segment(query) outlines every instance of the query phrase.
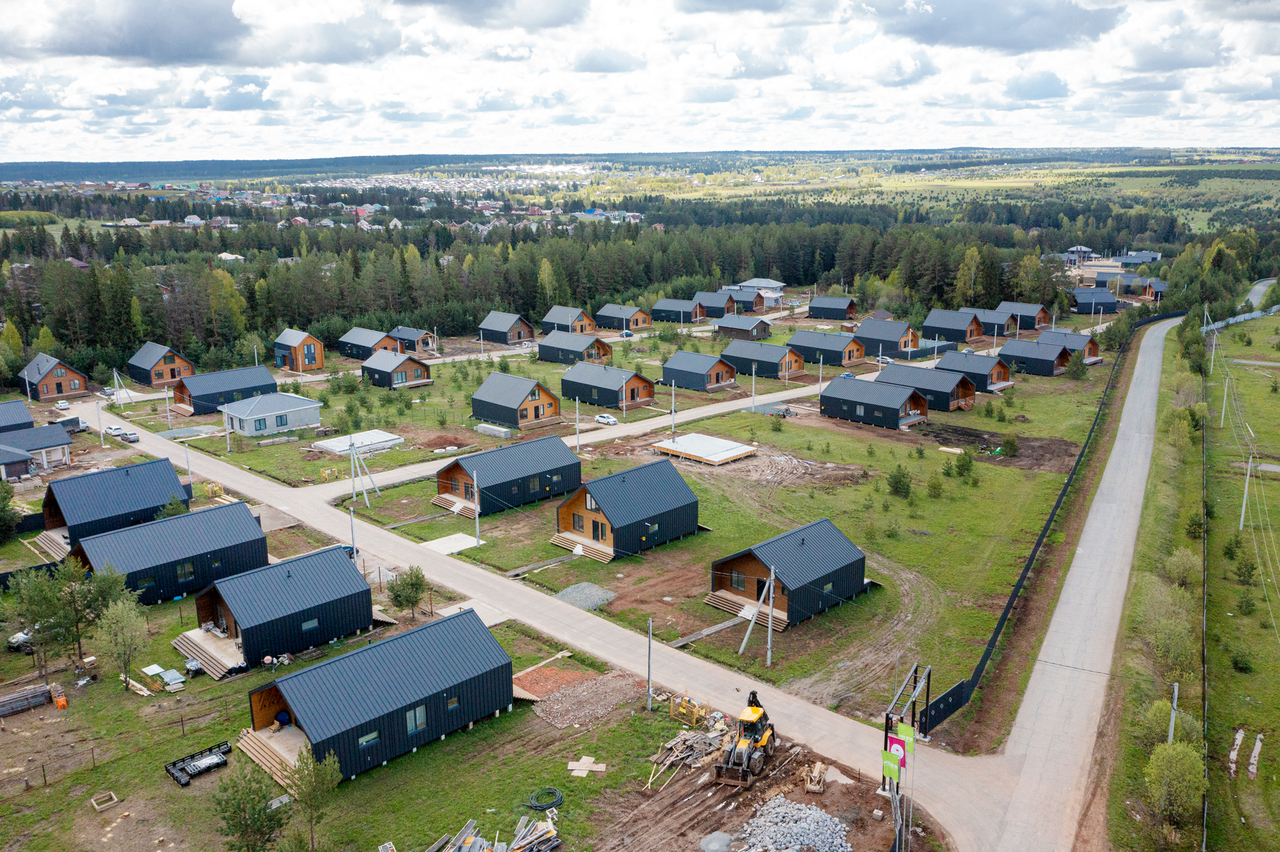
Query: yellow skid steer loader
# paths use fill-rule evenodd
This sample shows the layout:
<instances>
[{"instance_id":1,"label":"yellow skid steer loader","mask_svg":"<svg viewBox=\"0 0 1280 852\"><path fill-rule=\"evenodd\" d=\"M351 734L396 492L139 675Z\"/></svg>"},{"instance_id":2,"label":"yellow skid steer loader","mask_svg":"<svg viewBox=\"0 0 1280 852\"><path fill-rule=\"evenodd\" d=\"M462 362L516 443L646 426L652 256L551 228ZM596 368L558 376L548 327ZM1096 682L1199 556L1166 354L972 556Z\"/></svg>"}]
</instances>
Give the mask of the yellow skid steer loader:
<instances>
[{"instance_id":1,"label":"yellow skid steer loader","mask_svg":"<svg viewBox=\"0 0 1280 852\"><path fill-rule=\"evenodd\" d=\"M753 690L749 695L747 706L740 715L738 722L738 735L732 746L726 749L723 760L715 765L715 775L718 783L746 788L750 788L763 769L766 759L774 754L776 743L775 731L757 697L757 693Z\"/></svg>"}]
</instances>

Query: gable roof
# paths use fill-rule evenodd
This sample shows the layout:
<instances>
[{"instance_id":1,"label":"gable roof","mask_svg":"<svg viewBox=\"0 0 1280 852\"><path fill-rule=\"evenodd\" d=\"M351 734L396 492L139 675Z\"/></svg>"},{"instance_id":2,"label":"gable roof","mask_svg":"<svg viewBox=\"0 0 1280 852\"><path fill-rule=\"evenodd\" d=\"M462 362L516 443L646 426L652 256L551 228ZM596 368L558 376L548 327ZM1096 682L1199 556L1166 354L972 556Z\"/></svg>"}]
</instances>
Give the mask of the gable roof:
<instances>
[{"instance_id":1,"label":"gable roof","mask_svg":"<svg viewBox=\"0 0 1280 852\"><path fill-rule=\"evenodd\" d=\"M485 330L506 332L514 325L524 320L521 316L517 314L497 311L491 311L479 325L480 330Z\"/></svg>"},{"instance_id":2,"label":"gable roof","mask_svg":"<svg viewBox=\"0 0 1280 852\"><path fill-rule=\"evenodd\" d=\"M665 298L654 303L653 310L691 311L696 301Z\"/></svg>"},{"instance_id":3,"label":"gable roof","mask_svg":"<svg viewBox=\"0 0 1280 852\"><path fill-rule=\"evenodd\" d=\"M875 382L901 385L905 387L948 393L952 392L958 383L969 380L961 373L897 364L884 365L876 377Z\"/></svg>"},{"instance_id":4,"label":"gable roof","mask_svg":"<svg viewBox=\"0 0 1280 852\"><path fill-rule=\"evenodd\" d=\"M845 332L822 332L804 329L800 329L795 332L787 342L788 347L798 345L819 349L844 351L850 343L856 340L855 335Z\"/></svg>"},{"instance_id":5,"label":"gable roof","mask_svg":"<svg viewBox=\"0 0 1280 852\"><path fill-rule=\"evenodd\" d=\"M778 579L789 589L797 589L865 557L864 553L855 545L827 518L822 518L715 561L714 566L751 552L763 565L773 568Z\"/></svg>"},{"instance_id":6,"label":"gable roof","mask_svg":"<svg viewBox=\"0 0 1280 852\"><path fill-rule=\"evenodd\" d=\"M583 485L615 528L646 519L678 507L697 503L697 498L668 458L589 481Z\"/></svg>"},{"instance_id":7,"label":"gable roof","mask_svg":"<svg viewBox=\"0 0 1280 852\"><path fill-rule=\"evenodd\" d=\"M542 319L543 323L565 324L567 325L571 324L577 320L579 316L584 316L585 312L580 309L566 306L554 305Z\"/></svg>"},{"instance_id":8,"label":"gable roof","mask_svg":"<svg viewBox=\"0 0 1280 852\"><path fill-rule=\"evenodd\" d=\"M1001 346L999 356L1005 356L1050 360L1056 360L1066 348L1064 345L1052 343L1013 339Z\"/></svg>"},{"instance_id":9,"label":"gable roof","mask_svg":"<svg viewBox=\"0 0 1280 852\"><path fill-rule=\"evenodd\" d=\"M63 363L58 359L44 353L38 353L20 372L19 376L32 384L37 383L57 366Z\"/></svg>"},{"instance_id":10,"label":"gable roof","mask_svg":"<svg viewBox=\"0 0 1280 852\"><path fill-rule=\"evenodd\" d=\"M302 345L309 335L306 332L290 328L282 331L275 340L273 344L281 344L293 348Z\"/></svg>"},{"instance_id":11,"label":"gable roof","mask_svg":"<svg viewBox=\"0 0 1280 852\"><path fill-rule=\"evenodd\" d=\"M1075 288L1072 292L1073 297L1079 301L1102 302L1115 302L1116 298L1106 287L1101 288Z\"/></svg>"},{"instance_id":12,"label":"gable roof","mask_svg":"<svg viewBox=\"0 0 1280 852\"><path fill-rule=\"evenodd\" d=\"M173 350L169 347L149 341L143 344L142 346L128 362L128 364L149 371L167 354Z\"/></svg>"},{"instance_id":13,"label":"gable roof","mask_svg":"<svg viewBox=\"0 0 1280 852\"><path fill-rule=\"evenodd\" d=\"M51 481L47 492L53 495L68 525L80 524L124 514L146 508L163 506L174 497L185 500L186 494L169 459L157 460L103 470Z\"/></svg>"},{"instance_id":14,"label":"gable roof","mask_svg":"<svg viewBox=\"0 0 1280 852\"><path fill-rule=\"evenodd\" d=\"M245 399L219 406L219 410L224 411L229 415L244 419L267 416L295 411L321 407L322 403L303 396L281 392L250 396Z\"/></svg>"},{"instance_id":15,"label":"gable roof","mask_svg":"<svg viewBox=\"0 0 1280 852\"><path fill-rule=\"evenodd\" d=\"M924 322L924 326L931 326L949 329L966 330L976 316L975 312L971 310L945 310L936 308L931 310Z\"/></svg>"},{"instance_id":16,"label":"gable roof","mask_svg":"<svg viewBox=\"0 0 1280 852\"><path fill-rule=\"evenodd\" d=\"M574 364L564 375L563 380L611 390L619 391L637 374L633 371L591 363L583 360Z\"/></svg>"},{"instance_id":17,"label":"gable roof","mask_svg":"<svg viewBox=\"0 0 1280 852\"><path fill-rule=\"evenodd\" d=\"M1003 324L1015 316L1014 312L1010 310L992 309L965 309L972 311L982 323L994 323Z\"/></svg>"},{"instance_id":18,"label":"gable roof","mask_svg":"<svg viewBox=\"0 0 1280 852\"><path fill-rule=\"evenodd\" d=\"M724 316L726 317L713 319L712 326L734 328L748 330L762 323L771 328L771 323L767 320L761 317L730 315Z\"/></svg>"},{"instance_id":19,"label":"gable roof","mask_svg":"<svg viewBox=\"0 0 1280 852\"><path fill-rule=\"evenodd\" d=\"M1054 345L1061 345L1073 352L1084 348L1089 342L1094 340L1093 335L1052 330L1044 332L1037 338L1037 342ZM0 435L1 441L4 435Z\"/></svg>"},{"instance_id":20,"label":"gable roof","mask_svg":"<svg viewBox=\"0 0 1280 852\"><path fill-rule=\"evenodd\" d=\"M869 315L869 319L886 320L892 320L893 316L891 312L885 309L877 309Z\"/></svg>"},{"instance_id":21,"label":"gable roof","mask_svg":"<svg viewBox=\"0 0 1280 852\"><path fill-rule=\"evenodd\" d=\"M1002 311L1007 310L1019 316L1035 316L1041 311L1045 310L1043 305L1038 304L1003 301L998 305L998 310Z\"/></svg>"},{"instance_id":22,"label":"gable roof","mask_svg":"<svg viewBox=\"0 0 1280 852\"><path fill-rule=\"evenodd\" d=\"M0 444L15 449L28 452L38 450L70 445L73 441L66 429L59 425L54 424L0 433Z\"/></svg>"},{"instance_id":23,"label":"gable roof","mask_svg":"<svg viewBox=\"0 0 1280 852\"><path fill-rule=\"evenodd\" d=\"M742 288L781 290L785 288L785 283L777 280L767 278L756 277L733 285Z\"/></svg>"},{"instance_id":24,"label":"gable roof","mask_svg":"<svg viewBox=\"0 0 1280 852\"><path fill-rule=\"evenodd\" d=\"M298 718L311 743L319 743L355 727L415 703L479 675L510 665L511 661L474 611L468 609L278 678L273 682Z\"/></svg>"},{"instance_id":25,"label":"gable roof","mask_svg":"<svg viewBox=\"0 0 1280 852\"><path fill-rule=\"evenodd\" d=\"M34 422L24 400L8 400L0 403L0 427L5 427L18 425L31 426Z\"/></svg>"},{"instance_id":26,"label":"gable roof","mask_svg":"<svg viewBox=\"0 0 1280 852\"><path fill-rule=\"evenodd\" d=\"M1145 285L1152 287L1154 292L1161 293L1166 291L1169 283L1159 278L1148 278Z\"/></svg>"},{"instance_id":27,"label":"gable roof","mask_svg":"<svg viewBox=\"0 0 1280 852\"><path fill-rule=\"evenodd\" d=\"M641 308L615 304L610 303L605 305L596 312L596 316L614 317L628 319L643 310Z\"/></svg>"},{"instance_id":28,"label":"gable roof","mask_svg":"<svg viewBox=\"0 0 1280 852\"><path fill-rule=\"evenodd\" d=\"M376 345L387 336L384 332L360 327L353 327L339 339L339 342L351 345L371 347Z\"/></svg>"},{"instance_id":29,"label":"gable roof","mask_svg":"<svg viewBox=\"0 0 1280 852\"><path fill-rule=\"evenodd\" d=\"M425 330L401 325L394 328L388 335L398 340L416 340L420 339L429 333Z\"/></svg>"},{"instance_id":30,"label":"gable roof","mask_svg":"<svg viewBox=\"0 0 1280 852\"><path fill-rule=\"evenodd\" d=\"M809 308L827 308L847 311L854 304L854 299L847 297L818 296L812 299L809 304Z\"/></svg>"},{"instance_id":31,"label":"gable roof","mask_svg":"<svg viewBox=\"0 0 1280 852\"><path fill-rule=\"evenodd\" d=\"M502 483L538 472L568 466L579 462L578 458L563 440L556 436L548 436L530 441L525 441L463 457L454 462L462 467L475 482L478 474L483 488L490 483Z\"/></svg>"},{"instance_id":32,"label":"gable roof","mask_svg":"<svg viewBox=\"0 0 1280 852\"><path fill-rule=\"evenodd\" d=\"M34 457L28 452L12 447L6 446L0 442L0 465L9 464L25 461L33 461Z\"/></svg>"},{"instance_id":33,"label":"gable roof","mask_svg":"<svg viewBox=\"0 0 1280 852\"><path fill-rule=\"evenodd\" d=\"M696 353L685 350L677 350L663 365L664 369L668 367L674 370L704 374L713 369L716 364L723 362L732 369L732 364L725 363L720 356L701 353Z\"/></svg>"},{"instance_id":34,"label":"gable roof","mask_svg":"<svg viewBox=\"0 0 1280 852\"><path fill-rule=\"evenodd\" d=\"M772 363L780 363L791 350L789 346L742 340L734 340L722 351L722 357L735 357Z\"/></svg>"},{"instance_id":35,"label":"gable roof","mask_svg":"<svg viewBox=\"0 0 1280 852\"><path fill-rule=\"evenodd\" d=\"M275 379L264 365L253 367L247 367L209 373L205 373L184 377L180 380L191 396L201 396L209 394L217 394L268 385L276 386Z\"/></svg>"},{"instance_id":36,"label":"gable roof","mask_svg":"<svg viewBox=\"0 0 1280 852\"><path fill-rule=\"evenodd\" d=\"M573 333L560 330L556 330L547 334L539 344L547 346L581 352L596 342L597 338L593 336Z\"/></svg>"},{"instance_id":37,"label":"gable roof","mask_svg":"<svg viewBox=\"0 0 1280 852\"><path fill-rule=\"evenodd\" d=\"M550 389L535 380L494 371L490 373L472 396L474 399L510 408L516 407L527 397L534 387L540 385L546 393L551 393Z\"/></svg>"},{"instance_id":38,"label":"gable roof","mask_svg":"<svg viewBox=\"0 0 1280 852\"><path fill-rule=\"evenodd\" d=\"M949 351L944 353L935 366L934 370L940 370L956 372L988 373L998 365L999 359L994 356Z\"/></svg>"},{"instance_id":39,"label":"gable roof","mask_svg":"<svg viewBox=\"0 0 1280 852\"><path fill-rule=\"evenodd\" d=\"M427 365L412 353L400 353L383 349L375 351L371 357L362 362L362 367L367 367L371 369L386 372L392 372L399 367L406 361L412 360L426 367Z\"/></svg>"},{"instance_id":40,"label":"gable roof","mask_svg":"<svg viewBox=\"0 0 1280 852\"><path fill-rule=\"evenodd\" d=\"M893 341L896 347L898 341L907 334L910 327L908 323L904 321L883 320L873 318L869 318L862 321L855 333L855 337L876 340Z\"/></svg>"},{"instance_id":41,"label":"gable roof","mask_svg":"<svg viewBox=\"0 0 1280 852\"><path fill-rule=\"evenodd\" d=\"M705 307L727 307L728 303L732 298L728 293L721 292L711 293L713 292L700 291L695 294L692 301L696 303L701 304Z\"/></svg>"},{"instance_id":42,"label":"gable roof","mask_svg":"<svg viewBox=\"0 0 1280 852\"><path fill-rule=\"evenodd\" d=\"M241 628L252 627L335 600L371 590L344 546L335 545L314 552L287 559L236 575L218 580L213 584L234 615L236 623Z\"/></svg>"},{"instance_id":43,"label":"gable roof","mask_svg":"<svg viewBox=\"0 0 1280 852\"><path fill-rule=\"evenodd\" d=\"M850 377L838 377L830 382L820 395L855 402L874 405L880 405L897 410L901 408L915 391L911 388L889 383L883 383Z\"/></svg>"},{"instance_id":44,"label":"gable roof","mask_svg":"<svg viewBox=\"0 0 1280 852\"><path fill-rule=\"evenodd\" d=\"M259 523L245 502L237 502L199 510L83 538L80 543L91 566L112 565L118 573L126 574L154 567L158 563L164 563L266 538Z\"/></svg>"}]
</instances>

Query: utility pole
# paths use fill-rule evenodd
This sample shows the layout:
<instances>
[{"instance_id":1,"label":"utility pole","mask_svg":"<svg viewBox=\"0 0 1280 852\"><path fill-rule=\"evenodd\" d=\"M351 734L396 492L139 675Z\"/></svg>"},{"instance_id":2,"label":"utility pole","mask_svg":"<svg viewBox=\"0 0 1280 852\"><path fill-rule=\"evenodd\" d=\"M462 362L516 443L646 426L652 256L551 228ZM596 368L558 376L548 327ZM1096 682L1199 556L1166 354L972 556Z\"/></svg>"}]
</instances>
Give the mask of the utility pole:
<instances>
[{"instance_id":1,"label":"utility pole","mask_svg":"<svg viewBox=\"0 0 1280 852\"><path fill-rule=\"evenodd\" d=\"M774 615L774 601L775 571L772 565L770 570L768 590L769 596L769 621L766 627L767 646L766 667L771 667L772 651L772 627Z\"/></svg>"},{"instance_id":2,"label":"utility pole","mask_svg":"<svg viewBox=\"0 0 1280 852\"><path fill-rule=\"evenodd\" d=\"M356 546L355 535L354 505L350 505L349 510L351 533L352 555L353 562L356 562L356 554L357 550Z\"/></svg>"},{"instance_id":3,"label":"utility pole","mask_svg":"<svg viewBox=\"0 0 1280 852\"><path fill-rule=\"evenodd\" d=\"M579 399L575 397L575 425L576 451L581 453L580 432Z\"/></svg>"},{"instance_id":4,"label":"utility pole","mask_svg":"<svg viewBox=\"0 0 1280 852\"><path fill-rule=\"evenodd\" d=\"M652 699L653 695L652 688L652 617L648 618L648 657L647 680L647 710L652 713Z\"/></svg>"},{"instance_id":5,"label":"utility pole","mask_svg":"<svg viewBox=\"0 0 1280 852\"><path fill-rule=\"evenodd\" d=\"M102 426L101 409L101 405L100 401L95 401L95 406L97 413L101 444L101 448L105 448L105 433ZM28 383L28 391L30 386Z\"/></svg>"},{"instance_id":6,"label":"utility pole","mask_svg":"<svg viewBox=\"0 0 1280 852\"><path fill-rule=\"evenodd\" d=\"M675 405L675 389L674 378L671 385L671 430L672 438L675 438L676 417L675 414L676 410Z\"/></svg>"},{"instance_id":7,"label":"utility pole","mask_svg":"<svg viewBox=\"0 0 1280 852\"><path fill-rule=\"evenodd\" d=\"M224 430L226 438L226 450L229 455L231 451L230 431L231 431L229 414L227 412L224 406Z\"/></svg>"},{"instance_id":8,"label":"utility pole","mask_svg":"<svg viewBox=\"0 0 1280 852\"><path fill-rule=\"evenodd\" d=\"M823 364L824 356L820 352L820 361L819 384L818 386L821 390L823 369Z\"/></svg>"},{"instance_id":9,"label":"utility pole","mask_svg":"<svg viewBox=\"0 0 1280 852\"><path fill-rule=\"evenodd\" d=\"M186 458L186 465L188 469L189 482L192 478L192 472L190 460L189 444L184 441L183 445Z\"/></svg>"},{"instance_id":10,"label":"utility pole","mask_svg":"<svg viewBox=\"0 0 1280 852\"><path fill-rule=\"evenodd\" d=\"M1246 472L1246 479L1239 526L1239 530L1243 531L1243 525L1247 503L1249 484L1251 477L1251 469L1253 454L1251 453L1249 457L1248 466Z\"/></svg>"},{"instance_id":11,"label":"utility pole","mask_svg":"<svg viewBox=\"0 0 1280 852\"><path fill-rule=\"evenodd\" d=\"M255 367L259 366L258 359L258 348L256 344L253 346L254 356L254 363Z\"/></svg>"},{"instance_id":12,"label":"utility pole","mask_svg":"<svg viewBox=\"0 0 1280 852\"><path fill-rule=\"evenodd\" d=\"M480 507L481 503L480 498L480 484L478 478L479 471L477 467L473 474L473 482L475 493L475 539L477 548L481 544L480 535Z\"/></svg>"},{"instance_id":13,"label":"utility pole","mask_svg":"<svg viewBox=\"0 0 1280 852\"><path fill-rule=\"evenodd\" d=\"M165 388L164 394L165 392L166 416L169 430L172 430L172 426L171 413L169 403L169 388Z\"/></svg>"},{"instance_id":14,"label":"utility pole","mask_svg":"<svg viewBox=\"0 0 1280 852\"><path fill-rule=\"evenodd\" d=\"M1171 745L1174 740L1175 726L1175 722L1177 711L1177 705L1179 686L1178 682L1173 683L1173 692L1172 705L1168 731L1167 743Z\"/></svg>"},{"instance_id":15,"label":"utility pole","mask_svg":"<svg viewBox=\"0 0 1280 852\"><path fill-rule=\"evenodd\" d=\"M1223 428L1225 421L1225 415L1227 408L1227 392L1230 380L1230 374L1228 374L1225 382L1224 383L1224 398L1222 406L1222 413L1220 421L1220 428Z\"/></svg>"},{"instance_id":16,"label":"utility pole","mask_svg":"<svg viewBox=\"0 0 1280 852\"><path fill-rule=\"evenodd\" d=\"M756 405L756 363L753 361L752 368L752 409L755 413Z\"/></svg>"}]
</instances>

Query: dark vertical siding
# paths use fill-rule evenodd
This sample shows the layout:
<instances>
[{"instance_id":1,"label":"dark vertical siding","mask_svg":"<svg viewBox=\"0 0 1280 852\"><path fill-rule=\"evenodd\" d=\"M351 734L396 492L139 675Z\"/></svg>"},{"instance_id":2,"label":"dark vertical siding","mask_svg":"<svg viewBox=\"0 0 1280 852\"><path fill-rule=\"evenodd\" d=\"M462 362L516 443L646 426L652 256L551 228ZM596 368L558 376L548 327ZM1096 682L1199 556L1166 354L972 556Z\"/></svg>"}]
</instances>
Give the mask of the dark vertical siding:
<instances>
[{"instance_id":1,"label":"dark vertical siding","mask_svg":"<svg viewBox=\"0 0 1280 852\"><path fill-rule=\"evenodd\" d=\"M539 360L555 363L573 364L583 360L582 352L555 346L551 346L544 343L538 343Z\"/></svg>"},{"instance_id":2,"label":"dark vertical siding","mask_svg":"<svg viewBox=\"0 0 1280 852\"><path fill-rule=\"evenodd\" d=\"M480 512L482 516L496 513L514 507L575 491L581 486L581 466L575 462L561 467L529 472L521 477L491 486L482 482L480 492ZM536 492L529 489L529 480L534 476L539 477L539 488ZM560 483L552 483L551 476L558 473L561 477Z\"/></svg>"},{"instance_id":3,"label":"dark vertical siding","mask_svg":"<svg viewBox=\"0 0 1280 852\"><path fill-rule=\"evenodd\" d=\"M740 377L749 377L752 373L752 359L740 357L722 353L720 357L735 368ZM762 378L778 378L780 369L781 359L777 362L761 361L755 361L756 367L755 376Z\"/></svg>"},{"instance_id":4,"label":"dark vertical siding","mask_svg":"<svg viewBox=\"0 0 1280 852\"><path fill-rule=\"evenodd\" d=\"M79 524L68 526L68 535L71 547L75 547L81 539L107 532L156 520L157 513L163 508L163 504L153 507L147 507L107 518L102 518ZM189 503L190 495L184 495L183 503Z\"/></svg>"},{"instance_id":5,"label":"dark vertical siding","mask_svg":"<svg viewBox=\"0 0 1280 852\"><path fill-rule=\"evenodd\" d=\"M195 415L213 414L218 413L217 408L240 399L245 399L258 395L275 393L279 390L274 380L270 384L246 387L218 393L209 393L191 396L192 409Z\"/></svg>"},{"instance_id":6,"label":"dark vertical siding","mask_svg":"<svg viewBox=\"0 0 1280 852\"><path fill-rule=\"evenodd\" d=\"M835 606L842 601L853 599L865 586L865 556L798 589L787 589L788 610L787 615L789 625L794 625ZM821 591L827 583L833 583L833 590L828 593Z\"/></svg>"},{"instance_id":7,"label":"dark vertical siding","mask_svg":"<svg viewBox=\"0 0 1280 852\"><path fill-rule=\"evenodd\" d=\"M508 407L484 400L473 398L472 403L473 418L514 428L519 428L518 407Z\"/></svg>"},{"instance_id":8,"label":"dark vertical siding","mask_svg":"<svg viewBox=\"0 0 1280 852\"><path fill-rule=\"evenodd\" d=\"M139 384L150 387L152 383L152 371L131 363L127 364L127 372L131 379Z\"/></svg>"},{"instance_id":9,"label":"dark vertical siding","mask_svg":"<svg viewBox=\"0 0 1280 852\"><path fill-rule=\"evenodd\" d=\"M580 382L562 379L561 384L561 398L566 401L577 399L584 403L616 409L620 407L619 391L608 388L598 387ZM592 394L593 387L597 392L597 396L593 399Z\"/></svg>"},{"instance_id":10,"label":"dark vertical siding","mask_svg":"<svg viewBox=\"0 0 1280 852\"><path fill-rule=\"evenodd\" d=\"M674 383L676 387L693 390L705 391L707 387L706 375L702 372L681 370L663 366L662 384L670 385Z\"/></svg>"},{"instance_id":11,"label":"dark vertical siding","mask_svg":"<svg viewBox=\"0 0 1280 852\"><path fill-rule=\"evenodd\" d=\"M371 589L365 589L253 627L242 628L241 635L245 660L251 666L258 666L265 655L277 656L289 653L296 653L350 634L359 629L366 629L372 626L372 612ZM316 629L302 633L301 623L318 618L319 624Z\"/></svg>"},{"instance_id":12,"label":"dark vertical siding","mask_svg":"<svg viewBox=\"0 0 1280 852\"><path fill-rule=\"evenodd\" d=\"M856 402L823 396L820 400L820 413L828 417L894 429L899 428L900 418L900 411L890 406L878 406L863 402L865 413L862 417L856 416ZM843 409L842 405L848 405L847 411ZM877 417L877 411L882 413Z\"/></svg>"},{"instance_id":13,"label":"dark vertical siding","mask_svg":"<svg viewBox=\"0 0 1280 852\"><path fill-rule=\"evenodd\" d=\"M956 329L947 327L924 325L921 335L922 339L934 340L936 338L946 341L959 343L963 343L967 341L967 329Z\"/></svg>"},{"instance_id":14,"label":"dark vertical siding","mask_svg":"<svg viewBox=\"0 0 1280 852\"><path fill-rule=\"evenodd\" d=\"M268 565L266 539L257 539L195 556L167 562L161 562L150 569L134 571L125 575L126 588L138 591L138 603L149 605L200 591L218 580ZM194 580L179 584L177 573L178 566L188 561L194 562ZM154 577L156 584L140 590L137 583L145 577ZM216 560L222 563L216 570L212 565Z\"/></svg>"},{"instance_id":15,"label":"dark vertical siding","mask_svg":"<svg viewBox=\"0 0 1280 852\"><path fill-rule=\"evenodd\" d=\"M369 380L372 385L385 388L393 388L393 383L391 373L381 370L362 366L362 372Z\"/></svg>"},{"instance_id":16,"label":"dark vertical siding","mask_svg":"<svg viewBox=\"0 0 1280 852\"><path fill-rule=\"evenodd\" d=\"M679 506L652 517L613 530L613 547L617 557L625 557L688 535L696 534L698 526L698 504L694 502L684 506ZM658 533L651 535L647 533L647 525L655 522L659 524Z\"/></svg>"}]
</instances>

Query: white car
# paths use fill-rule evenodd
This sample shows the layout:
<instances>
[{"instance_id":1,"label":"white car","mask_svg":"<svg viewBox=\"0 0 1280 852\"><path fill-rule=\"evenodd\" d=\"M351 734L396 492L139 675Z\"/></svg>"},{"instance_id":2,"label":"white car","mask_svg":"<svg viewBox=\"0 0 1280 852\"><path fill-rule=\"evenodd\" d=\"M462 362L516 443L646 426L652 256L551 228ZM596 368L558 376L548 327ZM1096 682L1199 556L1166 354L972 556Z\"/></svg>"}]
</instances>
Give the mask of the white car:
<instances>
[{"instance_id":1,"label":"white car","mask_svg":"<svg viewBox=\"0 0 1280 852\"><path fill-rule=\"evenodd\" d=\"M882 366L886 365L890 365L894 363L893 359L887 356L878 356L875 360L878 365Z\"/></svg>"},{"instance_id":2,"label":"white car","mask_svg":"<svg viewBox=\"0 0 1280 852\"><path fill-rule=\"evenodd\" d=\"M68 411L70 406L68 400L60 400L56 402L55 407L56 409L62 411Z\"/></svg>"},{"instance_id":3,"label":"white car","mask_svg":"<svg viewBox=\"0 0 1280 852\"><path fill-rule=\"evenodd\" d=\"M124 432L123 428L117 425L110 425L105 428L106 434L114 437L118 437Z\"/></svg>"},{"instance_id":4,"label":"white car","mask_svg":"<svg viewBox=\"0 0 1280 852\"><path fill-rule=\"evenodd\" d=\"M619 424L617 418L608 414L602 413L595 416L595 422L605 425L613 426Z\"/></svg>"}]
</instances>

